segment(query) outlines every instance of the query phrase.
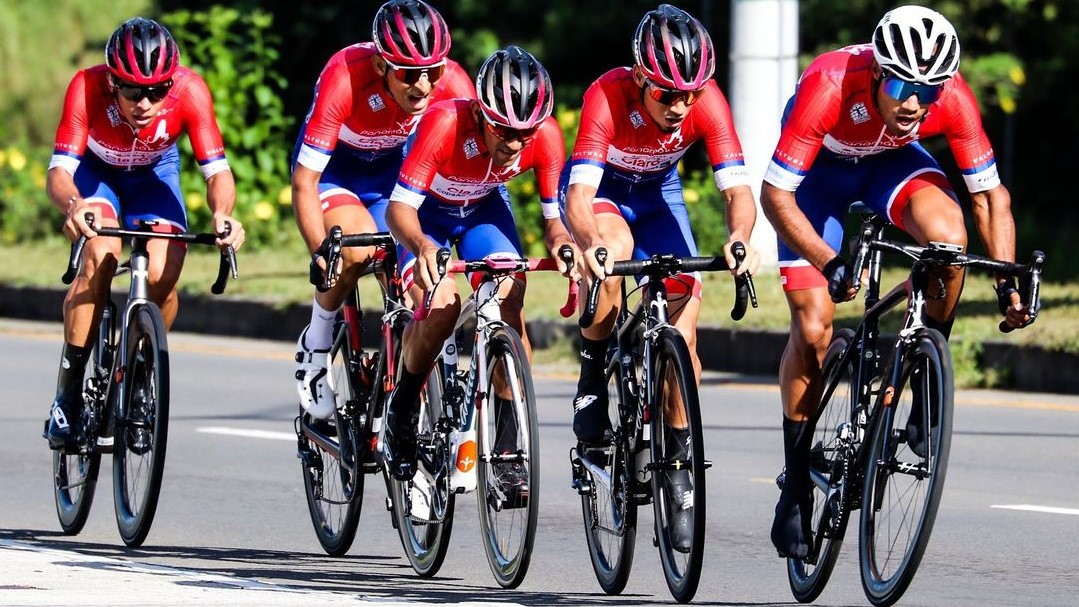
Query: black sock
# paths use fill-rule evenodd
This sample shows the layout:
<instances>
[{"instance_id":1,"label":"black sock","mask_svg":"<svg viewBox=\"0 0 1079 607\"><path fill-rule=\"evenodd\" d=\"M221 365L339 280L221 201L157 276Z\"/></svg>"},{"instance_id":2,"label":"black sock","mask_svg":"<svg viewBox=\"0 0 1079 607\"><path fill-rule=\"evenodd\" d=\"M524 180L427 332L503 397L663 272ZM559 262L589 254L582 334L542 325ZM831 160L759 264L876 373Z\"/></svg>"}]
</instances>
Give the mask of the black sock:
<instances>
[{"instance_id":1,"label":"black sock","mask_svg":"<svg viewBox=\"0 0 1079 607\"><path fill-rule=\"evenodd\" d=\"M62 350L61 359L57 382L56 398L66 403L71 403L81 396L86 365L90 354L91 349L87 347L79 347L65 342Z\"/></svg>"},{"instance_id":2,"label":"black sock","mask_svg":"<svg viewBox=\"0 0 1079 607\"><path fill-rule=\"evenodd\" d=\"M688 443L690 436L689 428L674 428L669 426L665 426L665 445L666 457L670 459L679 459L684 460L689 458L689 450Z\"/></svg>"},{"instance_id":3,"label":"black sock","mask_svg":"<svg viewBox=\"0 0 1079 607\"><path fill-rule=\"evenodd\" d=\"M417 414L419 407L419 394L425 383L427 374L414 374L403 364L393 393L388 412L389 416L396 418L399 423L403 423Z\"/></svg>"},{"instance_id":4,"label":"black sock","mask_svg":"<svg viewBox=\"0 0 1079 607\"><path fill-rule=\"evenodd\" d=\"M492 400L496 431L494 449L496 453L516 453L518 429L517 416L513 410L514 406L511 400L495 396Z\"/></svg>"},{"instance_id":5,"label":"black sock","mask_svg":"<svg viewBox=\"0 0 1079 607\"><path fill-rule=\"evenodd\" d=\"M580 352L581 368L579 383L579 388L594 384L599 377L602 382L605 372L605 360L608 344L608 339L596 340L588 339L582 335Z\"/></svg>"},{"instance_id":6,"label":"black sock","mask_svg":"<svg viewBox=\"0 0 1079 607\"><path fill-rule=\"evenodd\" d=\"M802 491L808 487L809 477L809 454L812 437L812 429L810 421L794 421L784 416L782 424L784 439L784 455L786 470L785 490Z\"/></svg>"},{"instance_id":7,"label":"black sock","mask_svg":"<svg viewBox=\"0 0 1079 607\"><path fill-rule=\"evenodd\" d=\"M937 329L947 341L950 337L950 333L955 319L954 315L948 320L943 322L938 321L927 315L925 316L925 325L929 328Z\"/></svg>"}]
</instances>

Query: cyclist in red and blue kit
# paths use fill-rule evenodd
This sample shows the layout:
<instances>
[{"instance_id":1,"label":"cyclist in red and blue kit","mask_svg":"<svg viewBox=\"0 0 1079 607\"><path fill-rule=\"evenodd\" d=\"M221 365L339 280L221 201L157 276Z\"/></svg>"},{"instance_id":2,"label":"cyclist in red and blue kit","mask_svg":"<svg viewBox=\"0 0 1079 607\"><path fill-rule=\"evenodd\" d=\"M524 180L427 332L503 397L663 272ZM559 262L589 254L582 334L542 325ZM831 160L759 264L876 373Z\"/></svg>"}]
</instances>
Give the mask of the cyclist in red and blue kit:
<instances>
[{"instance_id":1,"label":"cyclist in red and blue kit","mask_svg":"<svg viewBox=\"0 0 1079 607\"><path fill-rule=\"evenodd\" d=\"M292 172L293 203L300 231L312 254L310 280L316 287L310 323L300 336L297 347L297 389L302 407L316 419L331 417L337 404L325 378L335 316L374 251L370 248L345 248L339 279L323 292L325 252L320 250L330 226L341 226L345 234L386 231L385 213L389 198L402 163L405 141L426 109L438 100L460 97L475 98L475 91L465 70L447 57L451 43L448 27L439 12L421 0L391 0L380 7L372 24L372 42L354 44L336 53L324 68L316 85L314 100L297 141Z\"/></svg>"},{"instance_id":2,"label":"cyclist in red and blue kit","mask_svg":"<svg viewBox=\"0 0 1079 607\"><path fill-rule=\"evenodd\" d=\"M227 161L209 89L200 76L179 64L179 48L168 30L155 21L139 17L124 22L110 37L105 48L106 63L77 72L68 87L45 187L50 200L66 215L63 231L72 241L84 234L87 238L81 271L72 284L64 301L64 343L57 387L46 434L51 449L75 448L85 366L90 352L90 339L102 312L121 251L120 239L97 238L83 217L92 212L95 226L135 228L140 220L156 221L155 230L179 232L187 229L186 209L180 187L177 139L186 132L207 185L207 202L212 212L214 231L224 235L228 223L231 231L218 240L219 246L241 247L245 235L241 223L231 216L235 203L235 183ZM148 243L150 298L159 305L167 325L171 326L178 309L176 286L187 251L183 243L154 239Z\"/></svg>"},{"instance_id":3,"label":"cyclist in red and blue kit","mask_svg":"<svg viewBox=\"0 0 1079 607\"><path fill-rule=\"evenodd\" d=\"M451 335L462 304L454 280L439 280L437 253L440 248L455 246L461 259L477 259L501 255L521 257L522 251L505 183L528 170L534 171L542 204L548 250L555 251L572 240L559 218L557 202L558 178L564 163L565 146L561 128L552 116L553 91L549 76L540 62L520 47L510 46L491 55L479 70L476 80L478 100L457 100L435 104L421 120L393 192L386 219L398 243L401 276L417 302L422 300L422 292L432 292L428 317L408 324L403 337L401 371L387 407L384 453L387 468L397 479L408 480L415 472L419 392L445 339ZM530 353L524 325L524 280L504 281L500 288L502 318L521 335ZM510 404L495 398L495 410ZM576 272L559 261L564 274Z\"/></svg>"},{"instance_id":4,"label":"cyclist in red and blue kit","mask_svg":"<svg viewBox=\"0 0 1079 607\"><path fill-rule=\"evenodd\" d=\"M736 265L730 246L735 241L748 242L757 215L741 148L728 103L713 79L715 53L709 34L699 21L681 9L665 4L644 15L633 38L634 66L608 71L586 90L576 143L565 173L564 215L575 240L585 252L581 271L587 281L603 280L593 326L582 329L580 378L574 403L573 430L579 442L586 444L604 443L610 431L608 390L604 367L607 348L621 302L621 280L607 277L595 257L596 250L606 248L609 261L646 258L654 254L697 255L677 166L690 145L702 139L712 165L715 181L725 200L729 239L723 250L733 273L756 272L761 256L750 246L742 263ZM672 322L686 339L698 381L700 364L696 351L696 326L701 304L701 285L699 273L668 278ZM693 496L688 473L670 475L683 502L676 518L676 542L686 547ZM687 429L670 427L675 436L667 443L684 449Z\"/></svg>"},{"instance_id":5,"label":"cyclist in red and blue kit","mask_svg":"<svg viewBox=\"0 0 1079 607\"><path fill-rule=\"evenodd\" d=\"M809 476L811 420L821 389L821 362L831 338L835 304L853 298L853 272L841 255L843 217L850 203L860 200L922 244L934 241L967 247L967 234L958 198L936 160L918 142L939 133L945 135L971 196L976 226L991 258L1014 260L1015 230L1008 192L998 177L993 150L983 129L976 100L958 70L961 50L954 28L941 14L921 6L903 6L886 13L875 29L871 44L850 46L821 55L803 73L785 113L783 131L762 185L761 204L779 237L780 274L791 313L791 332L780 367L786 473L770 537L782 557L806 557L810 544L811 490ZM948 337L964 279L959 268L942 268L930 282L944 289L926 303L930 324ZM1009 326L1021 327L1030 319L1012 281L998 278L998 302ZM913 414L906 427L910 450L922 454L925 448L924 422Z\"/></svg>"}]
</instances>

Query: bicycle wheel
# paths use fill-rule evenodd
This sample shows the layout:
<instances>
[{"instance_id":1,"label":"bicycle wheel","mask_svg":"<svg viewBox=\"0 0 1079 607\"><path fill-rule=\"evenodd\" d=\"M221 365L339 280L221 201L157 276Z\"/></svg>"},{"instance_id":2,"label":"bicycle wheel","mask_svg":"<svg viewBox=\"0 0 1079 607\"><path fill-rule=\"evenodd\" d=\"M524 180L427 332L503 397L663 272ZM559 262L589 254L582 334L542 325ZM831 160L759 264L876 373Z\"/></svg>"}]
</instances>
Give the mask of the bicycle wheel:
<instances>
[{"instance_id":1,"label":"bicycle wheel","mask_svg":"<svg viewBox=\"0 0 1079 607\"><path fill-rule=\"evenodd\" d=\"M672 596L680 603L692 600L698 585L703 561L706 512L705 471L709 464L705 461L698 393L693 368L684 338L674 328L665 328L658 335L654 363L655 390L651 412L651 438L653 507L655 515L655 531L665 578Z\"/></svg>"},{"instance_id":2,"label":"bicycle wheel","mask_svg":"<svg viewBox=\"0 0 1079 607\"><path fill-rule=\"evenodd\" d=\"M930 537L943 490L950 448L952 425L953 395L952 361L946 340L937 330L927 328L916 335L904 354L892 404L888 407L886 391L882 410L872 435L865 479L860 529L860 564L863 587L870 602L879 606L891 605L900 598L913 579ZM905 424L914 408L920 408L922 420L930 420L924 456L918 455L907 443Z\"/></svg>"},{"instance_id":3,"label":"bicycle wheel","mask_svg":"<svg viewBox=\"0 0 1079 607\"><path fill-rule=\"evenodd\" d=\"M588 462L580 465L586 484L580 489L584 527L590 558L597 580L604 592L611 595L620 593L626 586L633 563L636 533L637 505L634 494L635 463L630 441L635 429L625 412L636 411L636 403L624 388L622 367L616 360L607 375L610 410L615 413L612 425L614 439L611 445L577 454L582 458L587 458Z\"/></svg>"},{"instance_id":4,"label":"bicycle wheel","mask_svg":"<svg viewBox=\"0 0 1079 607\"><path fill-rule=\"evenodd\" d=\"M360 467L365 447L362 438L361 412L364 405L357 396L354 384L359 364L350 360L351 354L348 325L340 321L335 326L328 371L328 382L334 393L338 409L331 420L314 420L300 408L298 449L308 507L317 540L329 556L340 556L346 553L354 540L361 511L365 475Z\"/></svg>"},{"instance_id":5,"label":"bicycle wheel","mask_svg":"<svg viewBox=\"0 0 1079 607\"><path fill-rule=\"evenodd\" d=\"M127 332L126 371L124 375L124 394L117 420L113 456L115 511L121 537L128 546L136 547L141 545L149 531L156 511L163 474L167 443L169 408L169 362L164 321L157 306L149 302L131 310Z\"/></svg>"},{"instance_id":6,"label":"bicycle wheel","mask_svg":"<svg viewBox=\"0 0 1079 607\"><path fill-rule=\"evenodd\" d=\"M843 355L854 339L854 331L843 328L835 334L825 355L822 369L825 391L813 421L814 433L810 449L810 476L813 494L813 506L811 527L814 531L809 559L788 558L787 563L788 579L793 596L800 602L811 602L819 596L827 584L841 549L850 510L849 487L849 467L853 459L855 434L851 426L851 414L859 393L852 389L853 359Z\"/></svg>"},{"instance_id":7,"label":"bicycle wheel","mask_svg":"<svg viewBox=\"0 0 1079 607\"><path fill-rule=\"evenodd\" d=\"M390 483L395 521L406 555L416 573L422 577L433 577L443 564L448 548L453 523L455 495L450 486L451 461L452 451L449 439L450 426L443 414L441 358L429 376L425 390L421 393L420 412L417 433L417 471L412 481L402 482L391 478Z\"/></svg>"},{"instance_id":8,"label":"bicycle wheel","mask_svg":"<svg viewBox=\"0 0 1079 607\"><path fill-rule=\"evenodd\" d=\"M501 385L511 396L509 403L499 411L493 406L481 414L478 435L479 444L490 450L480 455L477 468L478 480L477 496L482 539L489 564L498 583L505 588L515 588L523 581L529 565L536 531L540 481L538 466L539 462L534 391L529 364L522 342L514 329L503 326L493 330L487 344L487 366L484 371L494 393ZM493 453L501 432L507 433L501 439L515 443L512 448ZM496 402L493 393L488 403Z\"/></svg>"}]
</instances>

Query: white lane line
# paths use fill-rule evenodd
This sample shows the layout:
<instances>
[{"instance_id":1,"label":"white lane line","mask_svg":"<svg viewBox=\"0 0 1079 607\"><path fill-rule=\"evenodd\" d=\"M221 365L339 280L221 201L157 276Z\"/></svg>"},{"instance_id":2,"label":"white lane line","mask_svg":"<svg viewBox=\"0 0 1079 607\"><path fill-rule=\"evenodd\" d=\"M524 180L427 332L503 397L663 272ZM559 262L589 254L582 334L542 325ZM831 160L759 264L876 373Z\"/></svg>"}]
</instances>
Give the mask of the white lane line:
<instances>
[{"instance_id":1,"label":"white lane line","mask_svg":"<svg viewBox=\"0 0 1079 607\"><path fill-rule=\"evenodd\" d=\"M246 438L251 438L271 440L284 440L295 441L297 437L294 432L280 432L238 428L222 427L203 427L195 429L198 432L203 433L236 436Z\"/></svg>"},{"instance_id":2,"label":"white lane line","mask_svg":"<svg viewBox=\"0 0 1079 607\"><path fill-rule=\"evenodd\" d=\"M991 505L990 507L994 509L1003 509L1044 513L1055 514L1075 515L1079 517L1079 509L1073 508L1064 508L1022 504L1016 505Z\"/></svg>"}]
</instances>

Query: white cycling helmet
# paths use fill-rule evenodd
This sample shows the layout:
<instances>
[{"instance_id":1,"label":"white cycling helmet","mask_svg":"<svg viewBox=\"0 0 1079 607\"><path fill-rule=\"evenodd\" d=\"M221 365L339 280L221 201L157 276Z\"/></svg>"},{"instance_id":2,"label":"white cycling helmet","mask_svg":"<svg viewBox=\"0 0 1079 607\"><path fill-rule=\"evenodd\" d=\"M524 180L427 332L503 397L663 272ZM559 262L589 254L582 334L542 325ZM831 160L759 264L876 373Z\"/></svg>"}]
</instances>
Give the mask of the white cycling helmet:
<instances>
[{"instance_id":1,"label":"white cycling helmet","mask_svg":"<svg viewBox=\"0 0 1079 607\"><path fill-rule=\"evenodd\" d=\"M928 85L939 85L951 78L958 70L960 59L960 45L954 28L943 15L926 7L909 5L896 8L886 13L876 27L872 39L874 57L880 66L901 79L912 83Z\"/></svg>"}]
</instances>

